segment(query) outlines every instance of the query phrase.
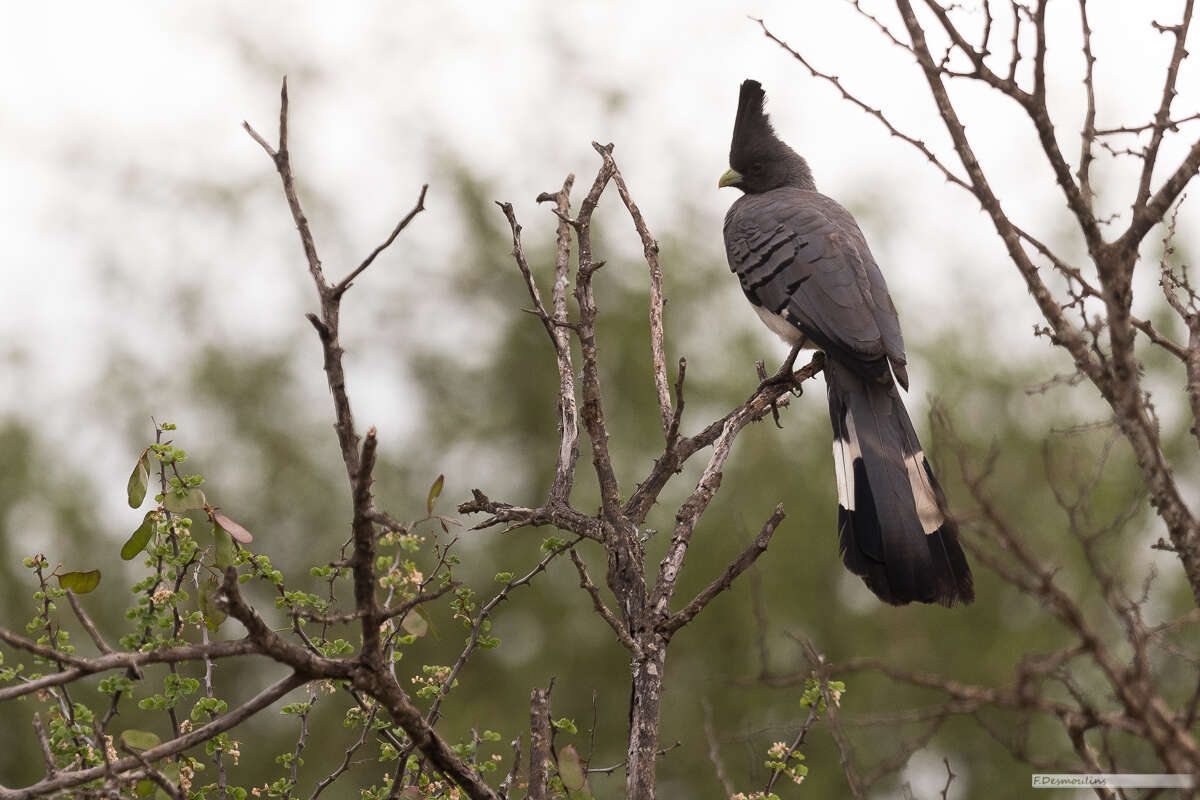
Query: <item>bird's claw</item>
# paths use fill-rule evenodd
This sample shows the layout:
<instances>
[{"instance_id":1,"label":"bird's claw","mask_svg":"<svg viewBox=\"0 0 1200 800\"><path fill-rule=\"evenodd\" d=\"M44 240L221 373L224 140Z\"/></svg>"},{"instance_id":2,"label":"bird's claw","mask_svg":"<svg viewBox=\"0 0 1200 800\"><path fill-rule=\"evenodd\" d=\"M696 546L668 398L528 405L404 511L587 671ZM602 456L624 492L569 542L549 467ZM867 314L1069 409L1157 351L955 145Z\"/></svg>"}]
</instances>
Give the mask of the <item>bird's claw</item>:
<instances>
[{"instance_id":1,"label":"bird's claw","mask_svg":"<svg viewBox=\"0 0 1200 800\"><path fill-rule=\"evenodd\" d=\"M755 393L757 394L776 386L785 385L789 386L789 390L797 396L803 395L802 382L796 378L792 362L784 364L782 368L775 374L761 379Z\"/></svg>"},{"instance_id":2,"label":"bird's claw","mask_svg":"<svg viewBox=\"0 0 1200 800\"><path fill-rule=\"evenodd\" d=\"M802 395L803 389L801 382L797 380L793 371L795 359L800 348L796 348L785 362L777 373L769 377L766 376L765 367L762 361L755 362L760 382L754 393L752 398L763 392L776 386L787 385L790 391L796 396ZM777 427L782 429L777 403L777 398L772 398L770 404L773 420Z\"/></svg>"}]
</instances>

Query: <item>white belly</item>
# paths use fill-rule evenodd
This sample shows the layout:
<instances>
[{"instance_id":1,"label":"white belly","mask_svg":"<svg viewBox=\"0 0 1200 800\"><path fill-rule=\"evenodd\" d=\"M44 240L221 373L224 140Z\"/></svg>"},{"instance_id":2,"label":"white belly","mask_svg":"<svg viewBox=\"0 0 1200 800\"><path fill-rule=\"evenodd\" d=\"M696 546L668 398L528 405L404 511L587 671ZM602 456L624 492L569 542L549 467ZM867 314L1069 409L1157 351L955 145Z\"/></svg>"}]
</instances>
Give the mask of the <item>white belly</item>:
<instances>
[{"instance_id":1,"label":"white belly","mask_svg":"<svg viewBox=\"0 0 1200 800\"><path fill-rule=\"evenodd\" d=\"M803 345L805 337L799 329L786 318L787 310L781 315L777 314L762 306L754 305L754 309L764 324L774 333L791 346Z\"/></svg>"}]
</instances>

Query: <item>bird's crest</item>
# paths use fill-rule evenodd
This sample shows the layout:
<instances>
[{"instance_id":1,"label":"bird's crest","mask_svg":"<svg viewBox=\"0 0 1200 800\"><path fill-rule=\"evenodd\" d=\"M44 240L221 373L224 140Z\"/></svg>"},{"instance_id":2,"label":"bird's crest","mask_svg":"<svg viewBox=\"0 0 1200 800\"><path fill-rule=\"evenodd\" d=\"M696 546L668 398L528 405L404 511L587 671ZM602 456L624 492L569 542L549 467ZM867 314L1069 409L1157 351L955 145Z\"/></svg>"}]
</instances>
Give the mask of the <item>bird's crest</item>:
<instances>
[{"instance_id":1,"label":"bird's crest","mask_svg":"<svg viewBox=\"0 0 1200 800\"><path fill-rule=\"evenodd\" d=\"M731 152L735 153L753 143L760 142L764 139L777 139L776 135L764 108L765 94L760 83L752 79L746 79L741 86L732 140Z\"/></svg>"}]
</instances>

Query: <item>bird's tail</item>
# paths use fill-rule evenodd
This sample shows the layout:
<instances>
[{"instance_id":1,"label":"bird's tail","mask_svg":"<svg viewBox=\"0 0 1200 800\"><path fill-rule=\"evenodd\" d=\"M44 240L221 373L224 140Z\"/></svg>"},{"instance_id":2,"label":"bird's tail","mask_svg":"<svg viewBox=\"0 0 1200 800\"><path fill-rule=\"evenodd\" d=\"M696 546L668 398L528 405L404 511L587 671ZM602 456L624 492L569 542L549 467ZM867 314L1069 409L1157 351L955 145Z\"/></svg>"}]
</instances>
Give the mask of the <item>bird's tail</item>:
<instances>
[{"instance_id":1,"label":"bird's tail","mask_svg":"<svg viewBox=\"0 0 1200 800\"><path fill-rule=\"evenodd\" d=\"M834 433L833 447L839 502L839 545L845 567L863 578L869 588L883 601L900 606L914 601L947 605L974 600L973 578L957 536L956 524L946 515L944 495L928 464L894 382L887 374L885 382L862 376L828 359L825 366L830 414Z\"/></svg>"}]
</instances>

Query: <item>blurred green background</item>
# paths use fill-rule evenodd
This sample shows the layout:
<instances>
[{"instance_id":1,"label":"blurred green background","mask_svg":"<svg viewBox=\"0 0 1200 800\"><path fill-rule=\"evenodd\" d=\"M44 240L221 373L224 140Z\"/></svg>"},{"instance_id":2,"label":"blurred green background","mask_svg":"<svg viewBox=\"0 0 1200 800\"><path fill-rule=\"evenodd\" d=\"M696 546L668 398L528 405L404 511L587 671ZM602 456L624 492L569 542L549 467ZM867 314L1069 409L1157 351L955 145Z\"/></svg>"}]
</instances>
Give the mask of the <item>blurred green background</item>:
<instances>
[{"instance_id":1,"label":"blurred green background","mask_svg":"<svg viewBox=\"0 0 1200 800\"><path fill-rule=\"evenodd\" d=\"M1103 409L1085 386L1032 391L1069 364L1028 332L1035 318L1016 276L968 199L954 195L913 156L829 97L793 92L799 69L747 29L736 45L747 60L687 101L707 116L674 113L629 75L653 64L600 51L547 4L531 4L508 30L515 42L534 42L547 64L506 64L494 80L541 74L530 105L554 108L550 122L529 111L497 122L481 112L454 125L432 84L455 79L441 50L460 46L487 24L459 8L416 55L393 53L419 44L421 25L379 7L347 30L323 33L314 21L268 36L271 19L224 5L187 34L188 14L167 14L164 38L211 45L237 98L203 95L204 109L219 109L222 138L216 143L157 118L139 150L106 150L121 128L56 139L5 116L8 159L25 152L47 182L17 283L4 354L4 417L0 424L0 606L9 629L31 616L33 583L19 560L38 551L71 568L102 568L105 583L85 602L111 640L118 638L135 568L119 560L118 547L141 519L123 507L124 476L153 434L150 417L174 422L211 499L248 528L294 588L322 591L307 567L332 559L349 530L349 503L315 336L302 314L316 303L271 165L235 128L242 115L272 139L278 75L290 73L300 188L331 276L342 274L374 245L430 182L429 208L344 300L343 341L359 427L380 427L377 503L402 519L420 517L430 482L447 475L439 509L446 514L478 487L495 499L533 506L544 497L554 465L556 375L551 351L509 253L512 243L495 200L513 200L537 277L548 294L554 218L531 198L576 171L576 203L598 168L587 140L615 139L617 159L660 244L667 294L668 362L688 357L686 432L694 433L752 392L756 358L772 369L787 353L755 320L723 261L719 217L735 194L717 192L738 80L753 66L774 74L781 131L812 160L820 184L855 212L891 282L906 332L915 386L908 405L953 505L972 517L950 442L927 424L931 398L944 407L975 464L997 449L993 496L1032 545L1089 608L1100 601L1050 488L1079 486L1110 436ZM748 543L779 501L789 512L766 556L671 643L661 740L660 798L718 797L722 793L703 730L707 701L723 766L741 792L762 788L769 744L793 738L805 716L798 688L769 688L758 677L805 670L798 638L807 636L832 662L860 656L987 685L1004 683L1021 657L1070 643L1045 611L976 564L977 603L965 609L883 607L841 566L836 552L834 487L823 385L818 379L784 414L782 431L765 422L744 431L690 549L677 603L704 586ZM510 739L527 727L529 690L554 678L553 715L575 719L584 753L596 707L595 767L622 761L628 697L626 654L592 610L571 565L562 560L494 613L500 648L476 654L444 708L443 733L455 740L487 727ZM611 190L595 218L601 363L615 466L627 494L661 449L647 347L646 270L631 223ZM1090 506L1101 522L1139 501L1141 509L1109 544L1110 558L1134 588L1154 569L1153 623L1187 610L1191 600L1171 556L1148 548L1160 535L1128 451L1118 442ZM949 797L983 797L992 786L1027 786L1029 772L977 725L952 720L876 795L936 797L946 755L958 776ZM872 675L851 675L842 710L858 755L868 766L891 756L921 725L871 724L872 715L927 704L937 698ZM459 574L486 599L495 573L530 569L549 530L458 532ZM272 759L295 745L295 720L270 711L247 724L235 782L260 785L282 774ZM1196 474L1177 368L1146 351L1147 385L1156 388L1165 441L1180 475ZM41 775L30 702L6 704L0 734L0 783L22 785ZM356 734L341 727L342 698L323 698L314 713L302 791L333 769ZM831 738L818 726L806 746L809 780L786 796L840 797L844 784ZM439 633L411 647L401 667L453 662L462 634L443 608L433 618ZM219 690L245 699L281 671L246 659L218 667ZM345 84L377 73L350 55L358 45L416 76L344 95ZM647 525L665 532L703 465L704 452L670 485ZM850 163L828 142L844 119L872 152ZM1054 207L1052 188L1032 181L1012 192L1022 212ZM1166 333L1180 333L1151 290L1139 293L1139 310ZM1059 216L1043 216L1039 227L1073 257L1080 249ZM1069 756L1066 739L1051 725L1033 732L1045 758ZM695 51L726 28L711 9L694 17ZM581 510L597 505L584 447L574 501ZM329 793L344 798L379 775L368 763ZM621 795L621 771L591 779L598 798ZM692 141L676 135L689 119L712 122ZM584 545L594 580L603 579L603 553ZM485 153L487 124L497 124L498 153ZM653 565L669 538L661 533L647 547ZM609 57L634 61L609 75L600 68ZM388 99L410 87L418 99L391 107ZM997 712L987 720L1010 731L1016 719ZM553 98L566 86L578 113ZM602 31L621 24L618 16L600 15ZM915 81L905 97L925 102Z\"/></svg>"}]
</instances>

